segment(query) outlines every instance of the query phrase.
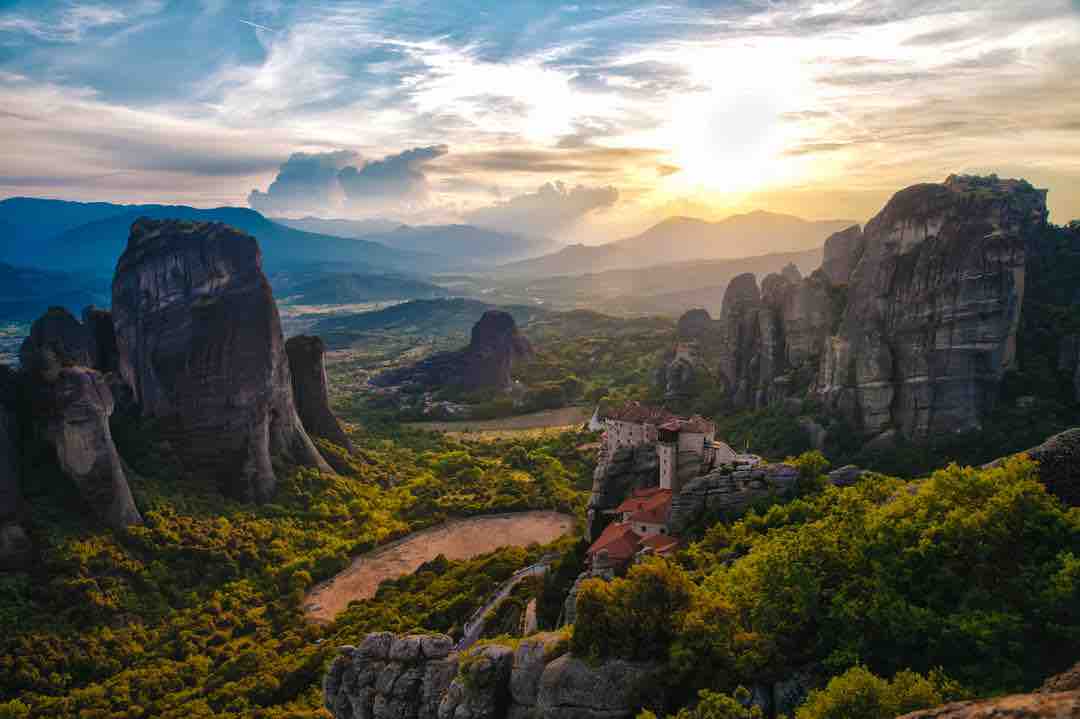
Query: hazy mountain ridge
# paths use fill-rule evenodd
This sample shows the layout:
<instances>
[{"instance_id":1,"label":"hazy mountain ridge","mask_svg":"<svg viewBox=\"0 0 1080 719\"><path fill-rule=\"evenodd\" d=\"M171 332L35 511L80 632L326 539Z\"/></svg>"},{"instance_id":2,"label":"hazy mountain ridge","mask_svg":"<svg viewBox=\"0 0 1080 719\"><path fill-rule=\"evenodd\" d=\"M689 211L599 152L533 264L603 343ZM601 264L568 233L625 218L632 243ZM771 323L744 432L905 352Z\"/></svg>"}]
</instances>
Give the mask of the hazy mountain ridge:
<instances>
[{"instance_id":1,"label":"hazy mountain ridge","mask_svg":"<svg viewBox=\"0 0 1080 719\"><path fill-rule=\"evenodd\" d=\"M450 295L449 291L439 286L418 280L397 276L354 273L335 273L302 283L295 287L285 299L295 303L311 305L344 305L383 300L430 299Z\"/></svg>"},{"instance_id":2,"label":"hazy mountain ridge","mask_svg":"<svg viewBox=\"0 0 1080 719\"><path fill-rule=\"evenodd\" d=\"M568 275L619 269L632 269L655 265L706 259L731 259L774 252L805 250L821 246L829 235L855 223L849 220L831 220L809 221L797 217L762 211L757 211L714 222L689 217L673 217L666 219L635 236L598 246L572 245L550 255L506 265L499 269L507 273L522 276Z\"/></svg>"},{"instance_id":3,"label":"hazy mountain ridge","mask_svg":"<svg viewBox=\"0 0 1080 719\"><path fill-rule=\"evenodd\" d=\"M467 224L421 225L416 226L384 220L356 220L326 219L309 217L297 220L289 219L274 220L285 225L307 231L378 242L397 249L443 255L455 266L488 266L499 263L526 259L555 251L560 245L552 240L505 232Z\"/></svg>"},{"instance_id":4,"label":"hazy mountain ridge","mask_svg":"<svg viewBox=\"0 0 1080 719\"><path fill-rule=\"evenodd\" d=\"M163 218L222 222L255 236L260 242L268 268L276 269L300 263L328 262L347 263L353 270L370 267L402 270L437 269L443 263L433 256L391 248L376 242L343 238L307 232L275 223L254 210L236 207L202 209L179 205L120 205L108 203L82 203L32 198L11 198L0 202L0 220L15 229L7 242L0 240L0 260L14 264L68 271L111 273L115 259L123 251L131 225L138 217Z\"/></svg>"}]
</instances>

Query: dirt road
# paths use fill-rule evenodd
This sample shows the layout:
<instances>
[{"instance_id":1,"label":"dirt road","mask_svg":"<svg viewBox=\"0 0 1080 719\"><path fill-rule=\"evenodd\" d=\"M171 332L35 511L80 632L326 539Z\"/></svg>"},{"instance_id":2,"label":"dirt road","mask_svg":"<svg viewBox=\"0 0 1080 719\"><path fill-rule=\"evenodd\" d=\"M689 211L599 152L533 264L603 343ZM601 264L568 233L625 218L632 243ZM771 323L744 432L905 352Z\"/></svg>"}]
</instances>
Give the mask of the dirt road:
<instances>
[{"instance_id":1,"label":"dirt road","mask_svg":"<svg viewBox=\"0 0 1080 719\"><path fill-rule=\"evenodd\" d=\"M410 574L423 564L441 554L452 560L467 559L506 546L524 546L534 542L546 543L572 531L575 525L572 516L549 511L532 511L519 513L485 516L453 521L415 533L356 558L349 567L334 577L312 589L305 598L304 607L307 619L318 622L331 622L351 601L371 598L382 581Z\"/></svg>"}]
</instances>

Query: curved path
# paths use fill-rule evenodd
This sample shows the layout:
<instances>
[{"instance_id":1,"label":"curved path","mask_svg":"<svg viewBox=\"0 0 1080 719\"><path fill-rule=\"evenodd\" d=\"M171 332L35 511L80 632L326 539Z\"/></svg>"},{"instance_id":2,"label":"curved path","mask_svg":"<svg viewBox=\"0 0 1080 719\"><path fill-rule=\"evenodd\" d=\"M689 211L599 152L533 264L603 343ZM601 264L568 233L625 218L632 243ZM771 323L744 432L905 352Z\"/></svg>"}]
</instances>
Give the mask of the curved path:
<instances>
[{"instance_id":1,"label":"curved path","mask_svg":"<svg viewBox=\"0 0 1080 719\"><path fill-rule=\"evenodd\" d=\"M483 516L453 521L411 534L355 558L348 568L312 589L304 599L305 616L311 621L330 622L354 600L372 598L381 582L413 573L423 564L442 554L452 560L468 559L507 546L524 546L534 542L547 543L574 530L573 516L550 511L525 512Z\"/></svg>"}]
</instances>

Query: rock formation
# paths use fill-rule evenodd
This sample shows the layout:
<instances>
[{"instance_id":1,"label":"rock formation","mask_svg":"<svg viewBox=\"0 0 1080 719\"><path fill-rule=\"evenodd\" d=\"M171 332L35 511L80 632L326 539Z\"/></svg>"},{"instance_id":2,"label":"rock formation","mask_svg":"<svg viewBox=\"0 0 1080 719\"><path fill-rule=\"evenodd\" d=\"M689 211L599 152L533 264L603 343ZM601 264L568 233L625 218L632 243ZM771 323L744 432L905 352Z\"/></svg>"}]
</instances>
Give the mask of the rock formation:
<instances>
[{"instance_id":1,"label":"rock formation","mask_svg":"<svg viewBox=\"0 0 1080 719\"><path fill-rule=\"evenodd\" d=\"M100 519L110 526L120 527L141 523L142 519L133 500L123 466L112 439L109 422L114 409L113 397L105 378L95 370L83 367L66 367L60 371L55 381L41 390L45 396L38 406L44 426L45 435L53 445L60 468L65 475L74 482L82 496Z\"/></svg>"},{"instance_id":2,"label":"rock formation","mask_svg":"<svg viewBox=\"0 0 1080 719\"><path fill-rule=\"evenodd\" d=\"M18 463L18 431L16 409L18 387L15 372L0 364L0 570L19 568L26 565L30 558L31 545L22 522L24 509L19 486Z\"/></svg>"},{"instance_id":3,"label":"rock formation","mask_svg":"<svg viewBox=\"0 0 1080 719\"><path fill-rule=\"evenodd\" d=\"M623 447L615 451L609 460L598 465L594 472L592 489L588 504L586 536L590 542L595 540L603 530L603 524L598 520L603 512L615 508L635 489L658 486L659 480L659 462L655 443L646 443L637 446Z\"/></svg>"},{"instance_id":4,"label":"rock formation","mask_svg":"<svg viewBox=\"0 0 1080 719\"><path fill-rule=\"evenodd\" d=\"M470 344L462 350L439 353L410 366L383 373L372 380L375 384L383 386L414 385L428 388L459 387L467 391L490 389L507 392L512 386L511 370L515 362L528 359L533 353L530 343L519 331L512 316L500 310L488 310L472 328Z\"/></svg>"},{"instance_id":5,"label":"rock formation","mask_svg":"<svg viewBox=\"0 0 1080 719\"><path fill-rule=\"evenodd\" d=\"M350 441L330 408L328 386L324 363L325 345L319 337L309 336L294 336L285 343L292 380L293 392L299 416L304 427L310 435L328 440L348 451L352 450Z\"/></svg>"},{"instance_id":6,"label":"rock formation","mask_svg":"<svg viewBox=\"0 0 1080 719\"><path fill-rule=\"evenodd\" d=\"M270 457L279 456L290 462L329 470L302 426L294 404L292 383L277 309L261 265L261 254L255 238L221 224L140 218L133 225L126 250L120 258L113 283L113 321L119 352L118 366L144 416L157 418L163 431L192 471L210 473L227 492L243 499L263 501L271 497L276 484Z\"/></svg>"},{"instance_id":7,"label":"rock formation","mask_svg":"<svg viewBox=\"0 0 1080 719\"><path fill-rule=\"evenodd\" d=\"M904 715L899 719L1071 719L1080 716L1080 690L1047 694L1038 693L1014 695L985 700L956 702L930 709L916 711Z\"/></svg>"},{"instance_id":8,"label":"rock formation","mask_svg":"<svg viewBox=\"0 0 1080 719\"><path fill-rule=\"evenodd\" d=\"M746 510L755 502L773 495L783 496L791 493L796 487L798 479L798 470L790 465L779 463L747 468L722 467L690 481L673 497L669 522L670 531L677 536L706 511L736 513Z\"/></svg>"},{"instance_id":9,"label":"rock formation","mask_svg":"<svg viewBox=\"0 0 1080 719\"><path fill-rule=\"evenodd\" d=\"M452 651L450 638L443 635L397 636L387 633L368 634L358 647L342 647L324 679L324 704L336 719L524 719L529 716L556 719L619 719L632 716L638 708L639 695L655 667L615 660L593 666L558 651L558 635L542 635L520 642L516 648L493 644L481 646L463 655Z\"/></svg>"},{"instance_id":10,"label":"rock formation","mask_svg":"<svg viewBox=\"0 0 1080 719\"><path fill-rule=\"evenodd\" d=\"M1039 477L1050 493L1056 496L1069 506L1080 506L1080 426L1063 431L1050 437L1043 443L1024 452L1039 463ZM1000 458L984 466L990 467L997 466L1003 462L1005 458Z\"/></svg>"},{"instance_id":11,"label":"rock formation","mask_svg":"<svg viewBox=\"0 0 1080 719\"><path fill-rule=\"evenodd\" d=\"M861 230L855 225L827 239L822 269L798 282L791 273L770 275L759 286L751 274L736 276L725 292L722 314L697 353L700 363L713 368L733 407L760 407L781 403L790 397L815 399L839 413L867 438L887 432L919 441L934 433L976 430L995 404L1004 372L1013 364L1025 275L1025 248L1047 217L1045 193L1023 181L951 175L943 184L920 184L901 191Z\"/></svg>"},{"instance_id":12,"label":"rock formation","mask_svg":"<svg viewBox=\"0 0 1080 719\"><path fill-rule=\"evenodd\" d=\"M98 517L110 526L121 527L142 522L134 502L123 466L112 438L109 421L115 406L108 378L93 366L99 355L95 333L62 308L53 307L33 323L30 334L20 349L20 358L26 374L27 391L35 431L53 447L61 472L75 484L83 498Z\"/></svg>"}]
</instances>

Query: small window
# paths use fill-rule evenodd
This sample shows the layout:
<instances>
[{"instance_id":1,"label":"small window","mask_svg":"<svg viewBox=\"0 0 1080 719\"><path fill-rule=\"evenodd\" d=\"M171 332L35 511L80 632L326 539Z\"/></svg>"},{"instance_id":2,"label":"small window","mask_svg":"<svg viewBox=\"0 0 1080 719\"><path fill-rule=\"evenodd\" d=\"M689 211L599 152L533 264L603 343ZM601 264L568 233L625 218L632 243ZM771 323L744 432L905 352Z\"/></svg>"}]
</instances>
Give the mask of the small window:
<instances>
[{"instance_id":1,"label":"small window","mask_svg":"<svg viewBox=\"0 0 1080 719\"><path fill-rule=\"evenodd\" d=\"M641 530L643 533L647 531L645 526L643 524L641 527Z\"/></svg>"},{"instance_id":2,"label":"small window","mask_svg":"<svg viewBox=\"0 0 1080 719\"><path fill-rule=\"evenodd\" d=\"M666 534L666 528L661 527L660 532L662 534Z\"/></svg>"}]
</instances>

